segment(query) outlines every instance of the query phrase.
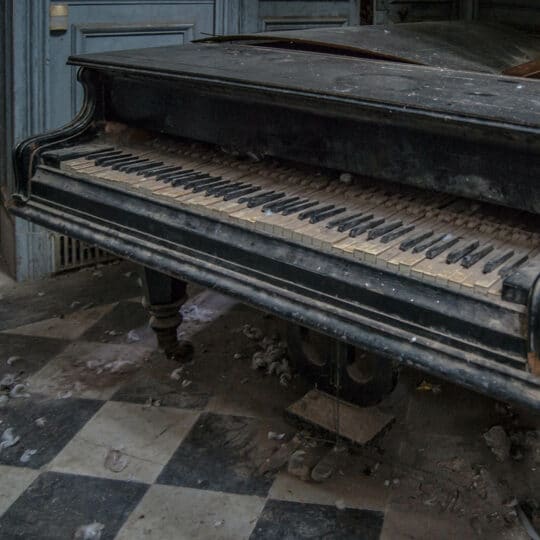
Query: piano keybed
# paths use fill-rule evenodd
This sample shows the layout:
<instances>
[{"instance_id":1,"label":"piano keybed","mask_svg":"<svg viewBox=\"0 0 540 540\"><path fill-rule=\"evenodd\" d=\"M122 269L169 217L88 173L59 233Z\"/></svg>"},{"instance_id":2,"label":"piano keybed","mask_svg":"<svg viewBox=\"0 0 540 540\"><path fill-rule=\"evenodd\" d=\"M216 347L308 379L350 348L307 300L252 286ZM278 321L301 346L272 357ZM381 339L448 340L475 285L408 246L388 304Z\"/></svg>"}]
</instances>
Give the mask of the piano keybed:
<instances>
[{"instance_id":1,"label":"piano keybed","mask_svg":"<svg viewBox=\"0 0 540 540\"><path fill-rule=\"evenodd\" d=\"M342 176L340 181L330 172L315 171L269 160L253 162L243 160L203 144L175 142L174 146L159 141L152 144L133 144L97 143L49 152L64 171L96 180L110 182L166 200L186 210L326 252L358 260L466 292L500 296L503 278L527 261L540 257L540 229L526 230L522 225L531 217L525 214L451 196L365 179Z\"/></svg>"}]
</instances>

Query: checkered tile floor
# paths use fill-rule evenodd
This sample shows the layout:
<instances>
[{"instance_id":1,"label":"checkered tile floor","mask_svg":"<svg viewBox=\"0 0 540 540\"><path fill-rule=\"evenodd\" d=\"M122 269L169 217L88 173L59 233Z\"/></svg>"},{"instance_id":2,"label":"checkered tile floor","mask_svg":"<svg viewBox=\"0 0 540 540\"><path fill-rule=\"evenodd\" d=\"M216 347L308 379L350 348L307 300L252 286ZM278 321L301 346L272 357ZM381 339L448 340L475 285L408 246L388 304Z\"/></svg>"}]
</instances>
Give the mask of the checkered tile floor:
<instances>
[{"instance_id":1,"label":"checkered tile floor","mask_svg":"<svg viewBox=\"0 0 540 540\"><path fill-rule=\"evenodd\" d=\"M44 292L35 288L21 296L5 294L0 313L0 378L9 372L28 382L29 398L10 399L0 411L0 434L9 427L20 440L16 445L0 450L0 539L49 540L71 539L77 527L94 522L104 523L101 540L176 539L322 539L469 538L470 530L454 520L439 536L438 517L428 516L419 528L394 500L384 477L369 477L358 467L349 467L324 484L306 483L284 472L271 475L258 475L256 466L275 441L268 441L268 430L295 433L282 419L282 409L306 392L305 384L297 378L289 388L249 368L249 341L239 330L247 321L269 332L280 330L279 322L207 292L198 291L180 331L196 343L195 362L182 374L187 383L171 379L170 374L177 366L155 350L155 340L147 325L147 316L138 299L137 277L126 270L126 265L115 265L94 273L88 272L52 281ZM111 448L119 450L128 463L116 473L104 465ZM26 463L20 459L27 450L33 451ZM15 356L21 357L9 366L4 359Z\"/></svg>"}]
</instances>

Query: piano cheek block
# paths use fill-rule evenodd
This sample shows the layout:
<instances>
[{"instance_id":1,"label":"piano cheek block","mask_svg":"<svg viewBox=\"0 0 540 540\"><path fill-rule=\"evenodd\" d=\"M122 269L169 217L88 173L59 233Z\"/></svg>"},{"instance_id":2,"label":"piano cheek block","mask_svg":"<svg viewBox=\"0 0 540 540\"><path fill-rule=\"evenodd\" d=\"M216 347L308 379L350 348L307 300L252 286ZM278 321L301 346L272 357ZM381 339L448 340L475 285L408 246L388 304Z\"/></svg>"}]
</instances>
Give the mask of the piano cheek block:
<instances>
[{"instance_id":1,"label":"piano cheek block","mask_svg":"<svg viewBox=\"0 0 540 540\"><path fill-rule=\"evenodd\" d=\"M140 263L147 268L154 326L164 347L173 349L182 283L193 281L232 296L282 318L369 351L501 399L518 402L540 411L539 341L537 329L540 317L538 248L540 203L539 162L540 109L537 105L538 82L490 75L490 64L471 72L467 51L441 50L434 70L434 54L415 67L347 55L334 46L320 51L256 47L238 40L233 43L195 43L180 47L112 52L71 57L70 63L82 67L79 77L86 94L81 114L63 129L29 138L17 146L14 156L17 189L11 210L14 214ZM478 30L482 45L504 30L484 27ZM489 260L499 260L506 252L513 256L490 271L482 272ZM429 28L420 25L410 44L415 44ZM501 224L512 233L500 239L495 232ZM475 263L475 254L491 245L493 249ZM334 187L345 170L352 180ZM343 35L329 31L326 38L339 42ZM532 236L521 227L525 211ZM390 70L394 84L380 85ZM122 125L119 131L104 130L103 125ZM394 46L394 30L384 39ZM247 156L268 156L253 163ZM412 86L418 90L412 93L399 90ZM514 266L521 255L530 259Z\"/></svg>"}]
</instances>

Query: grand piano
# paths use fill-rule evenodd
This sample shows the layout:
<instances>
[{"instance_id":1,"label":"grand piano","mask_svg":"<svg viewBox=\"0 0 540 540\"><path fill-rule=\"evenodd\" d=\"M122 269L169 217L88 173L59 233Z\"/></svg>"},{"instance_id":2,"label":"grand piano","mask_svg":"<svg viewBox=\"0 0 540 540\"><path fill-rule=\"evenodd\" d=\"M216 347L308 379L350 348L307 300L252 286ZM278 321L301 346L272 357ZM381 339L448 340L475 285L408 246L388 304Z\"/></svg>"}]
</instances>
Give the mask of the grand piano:
<instances>
[{"instance_id":1,"label":"grand piano","mask_svg":"<svg viewBox=\"0 0 540 540\"><path fill-rule=\"evenodd\" d=\"M10 209L14 214L136 262L144 268L147 301L160 345L170 355L182 356L187 346L176 341L180 305L185 301L186 281L199 283L290 321L293 356L320 355L305 372L330 388L339 384L346 398L370 403L392 389L397 364L411 366L483 393L540 410L540 43L537 38L502 26L465 23L420 23L391 26L324 29L212 38L185 46L142 49L70 57L85 92L83 108L69 126L22 141L14 152L17 187Z\"/></svg>"}]
</instances>

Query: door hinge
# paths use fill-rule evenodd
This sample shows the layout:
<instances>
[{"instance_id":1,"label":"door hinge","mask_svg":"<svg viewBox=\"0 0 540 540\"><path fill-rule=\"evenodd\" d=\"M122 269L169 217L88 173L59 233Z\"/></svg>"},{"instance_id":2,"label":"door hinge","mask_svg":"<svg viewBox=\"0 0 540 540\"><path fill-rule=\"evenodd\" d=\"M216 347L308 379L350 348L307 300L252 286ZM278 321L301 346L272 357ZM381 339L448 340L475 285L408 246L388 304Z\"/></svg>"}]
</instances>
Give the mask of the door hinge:
<instances>
[{"instance_id":1,"label":"door hinge","mask_svg":"<svg viewBox=\"0 0 540 540\"><path fill-rule=\"evenodd\" d=\"M50 5L49 14L49 30L52 32L63 32L67 31L68 27L68 18L69 8L67 4L54 3Z\"/></svg>"}]
</instances>

